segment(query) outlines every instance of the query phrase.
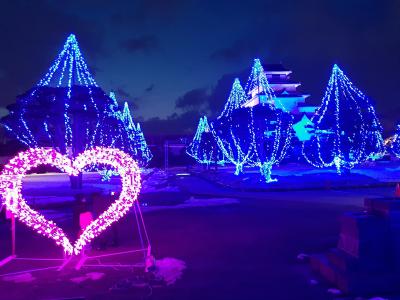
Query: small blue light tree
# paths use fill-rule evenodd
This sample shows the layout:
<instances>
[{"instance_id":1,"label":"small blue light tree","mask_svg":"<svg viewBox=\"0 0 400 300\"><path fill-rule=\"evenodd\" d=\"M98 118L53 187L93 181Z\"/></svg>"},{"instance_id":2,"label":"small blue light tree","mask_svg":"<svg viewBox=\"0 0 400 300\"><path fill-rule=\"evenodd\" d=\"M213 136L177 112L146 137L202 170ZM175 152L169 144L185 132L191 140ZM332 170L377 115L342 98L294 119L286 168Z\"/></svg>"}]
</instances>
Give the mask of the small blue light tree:
<instances>
[{"instance_id":1,"label":"small blue light tree","mask_svg":"<svg viewBox=\"0 0 400 300\"><path fill-rule=\"evenodd\" d=\"M140 159L140 163L138 163L142 166L146 166L152 158L153 156L148 146L143 133L140 123L137 123L136 126L136 135L135 133L136 139L136 144L136 148L138 151L138 156Z\"/></svg>"},{"instance_id":2,"label":"small blue light tree","mask_svg":"<svg viewBox=\"0 0 400 300\"><path fill-rule=\"evenodd\" d=\"M187 148L186 151L187 154L192 157L199 163L207 165L214 164L212 163L223 164L224 162L224 158L222 153L214 139L210 130L209 124L206 116L200 118L196 133L192 141Z\"/></svg>"},{"instance_id":3,"label":"small blue light tree","mask_svg":"<svg viewBox=\"0 0 400 300\"><path fill-rule=\"evenodd\" d=\"M218 118L231 116L232 112L237 109L241 108L245 103L247 101L247 97L245 91L244 91L238 78L235 78L231 91L223 110Z\"/></svg>"},{"instance_id":4,"label":"small blue light tree","mask_svg":"<svg viewBox=\"0 0 400 300\"><path fill-rule=\"evenodd\" d=\"M97 129L92 137L91 144L87 147L90 148L97 146L120 149L134 158L137 159L138 155L138 150L135 146L135 142L131 137L130 132L126 126L122 118L122 112L120 111L118 103L114 93L110 92L109 96L111 100L111 103L108 109L100 113L100 117L96 126ZM107 165L98 165L94 166L89 166L87 170L97 170L102 176L103 181L107 181L110 180L111 176L115 176L119 174Z\"/></svg>"},{"instance_id":5,"label":"small blue light tree","mask_svg":"<svg viewBox=\"0 0 400 300\"><path fill-rule=\"evenodd\" d=\"M245 91L251 100L252 99L258 98L260 104L266 104L273 105L276 97L274 92L270 86L267 79L264 69L261 63L260 59L254 59L254 61L251 72L245 87Z\"/></svg>"},{"instance_id":6,"label":"small blue light tree","mask_svg":"<svg viewBox=\"0 0 400 300\"><path fill-rule=\"evenodd\" d=\"M303 147L303 154L306 160L315 167L336 167L337 173L340 174L345 170L349 170L357 164L369 158L376 158L384 153L384 147L382 135L382 128L376 115L375 110L369 100L359 89L354 86L340 68L335 64L324 95L321 106L311 120L314 123L315 133L309 140L304 142Z\"/></svg>"},{"instance_id":7,"label":"small blue light tree","mask_svg":"<svg viewBox=\"0 0 400 300\"><path fill-rule=\"evenodd\" d=\"M400 156L400 125L399 123L396 127L396 130L394 135L391 141L390 147L390 151L397 157L399 158Z\"/></svg>"},{"instance_id":8,"label":"small blue light tree","mask_svg":"<svg viewBox=\"0 0 400 300\"><path fill-rule=\"evenodd\" d=\"M245 91L249 99L245 106L248 107L252 107L258 104L262 105L266 105L286 111L284 106L278 98L277 99L273 90L269 84L265 71L261 63L260 59L254 59L254 63L249 77L245 87Z\"/></svg>"},{"instance_id":9,"label":"small blue light tree","mask_svg":"<svg viewBox=\"0 0 400 300\"><path fill-rule=\"evenodd\" d=\"M148 165L153 156L148 146L145 138L143 132L139 123L135 124L133 121L130 111L129 106L127 102L125 102L121 117L122 121L123 121L125 126L125 130L127 131L136 151L134 158L138 161L139 165L143 167Z\"/></svg>"},{"instance_id":10,"label":"small blue light tree","mask_svg":"<svg viewBox=\"0 0 400 300\"><path fill-rule=\"evenodd\" d=\"M122 114L120 110L114 93L110 92L110 97L112 100L112 104L110 104L109 109L102 112L99 120L96 132L93 136L92 142L90 148L94 146L100 146L104 147L117 148L132 156L133 157L137 156L137 149L135 148L134 141L131 137L130 134L125 125L122 118Z\"/></svg>"}]
</instances>

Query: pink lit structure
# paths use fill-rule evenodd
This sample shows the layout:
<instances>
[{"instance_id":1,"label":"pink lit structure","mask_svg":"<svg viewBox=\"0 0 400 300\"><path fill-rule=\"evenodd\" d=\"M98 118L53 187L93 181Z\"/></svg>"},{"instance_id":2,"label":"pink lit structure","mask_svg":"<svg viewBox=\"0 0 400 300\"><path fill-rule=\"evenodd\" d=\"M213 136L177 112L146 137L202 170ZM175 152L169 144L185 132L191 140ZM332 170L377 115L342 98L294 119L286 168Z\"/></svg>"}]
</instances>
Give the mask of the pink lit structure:
<instances>
[{"instance_id":1,"label":"pink lit structure","mask_svg":"<svg viewBox=\"0 0 400 300\"><path fill-rule=\"evenodd\" d=\"M52 149L38 148L32 148L17 155L5 166L0 176L0 194L6 208L15 218L45 237L52 239L63 248L65 255L64 266L72 257L81 253L85 246L98 236L111 225L120 219L134 206L137 221L139 230L144 230L147 243L147 255L150 256L150 245L137 199L141 186L140 170L136 162L121 150L109 148L96 147L85 151L76 157L74 161ZM82 172L86 166L98 164L109 165L120 173L122 188L119 198L113 203L96 219L88 225L76 241L73 244L55 222L46 219L43 215L32 209L26 202L22 194L22 180L29 170L40 165L50 165L55 167L71 176L75 176ZM15 246L13 242L13 252L11 256L0 262L0 266L15 258ZM86 256L78 264L78 269L82 266ZM16 233L13 229L13 241Z\"/></svg>"}]
</instances>

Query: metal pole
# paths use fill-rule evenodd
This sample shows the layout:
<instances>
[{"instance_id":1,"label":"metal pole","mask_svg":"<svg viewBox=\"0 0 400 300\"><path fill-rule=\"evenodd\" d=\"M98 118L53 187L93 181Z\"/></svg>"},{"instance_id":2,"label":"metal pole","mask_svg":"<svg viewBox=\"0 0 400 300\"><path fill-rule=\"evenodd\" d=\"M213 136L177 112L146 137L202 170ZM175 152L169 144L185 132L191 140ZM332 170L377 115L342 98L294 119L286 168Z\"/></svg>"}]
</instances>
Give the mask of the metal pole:
<instances>
[{"instance_id":1,"label":"metal pole","mask_svg":"<svg viewBox=\"0 0 400 300\"><path fill-rule=\"evenodd\" d=\"M168 140L166 140L164 144L165 160L165 170L167 173L168 169L168 165L169 163L168 158L169 160L168 153L168 149L169 145L168 144Z\"/></svg>"},{"instance_id":2,"label":"metal pole","mask_svg":"<svg viewBox=\"0 0 400 300\"><path fill-rule=\"evenodd\" d=\"M12 233L12 255L15 256L16 254L16 232L15 219L14 215L12 215L11 220L11 225L12 229L11 227Z\"/></svg>"}]
</instances>

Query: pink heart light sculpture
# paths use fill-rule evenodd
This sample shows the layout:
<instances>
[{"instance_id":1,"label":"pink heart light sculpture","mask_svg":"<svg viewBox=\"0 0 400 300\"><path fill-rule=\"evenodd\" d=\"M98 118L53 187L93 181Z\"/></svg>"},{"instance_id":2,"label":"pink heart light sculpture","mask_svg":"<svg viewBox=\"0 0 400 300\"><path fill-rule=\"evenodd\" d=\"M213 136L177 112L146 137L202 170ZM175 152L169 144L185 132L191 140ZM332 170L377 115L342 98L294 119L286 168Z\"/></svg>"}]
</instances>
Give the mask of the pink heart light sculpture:
<instances>
[{"instance_id":1,"label":"pink heart light sculpture","mask_svg":"<svg viewBox=\"0 0 400 300\"><path fill-rule=\"evenodd\" d=\"M100 235L106 228L118 220L126 214L137 199L141 187L140 172L138 165L131 157L119 149L97 147L86 151L77 156L74 161L52 149L38 148L33 148L20 153L9 161L0 176L0 193L7 209L19 220L35 230L42 235L55 240L56 244L62 246L68 255L79 254L83 247L96 237ZM75 176L82 172L84 167L92 164L104 164L109 165L116 169L121 177L122 186L120 197L113 203L98 218L88 225L73 246L61 228L60 228L52 221L48 220L41 214L29 207L22 195L22 179L29 170L40 165L51 165L70 175Z\"/></svg>"}]
</instances>

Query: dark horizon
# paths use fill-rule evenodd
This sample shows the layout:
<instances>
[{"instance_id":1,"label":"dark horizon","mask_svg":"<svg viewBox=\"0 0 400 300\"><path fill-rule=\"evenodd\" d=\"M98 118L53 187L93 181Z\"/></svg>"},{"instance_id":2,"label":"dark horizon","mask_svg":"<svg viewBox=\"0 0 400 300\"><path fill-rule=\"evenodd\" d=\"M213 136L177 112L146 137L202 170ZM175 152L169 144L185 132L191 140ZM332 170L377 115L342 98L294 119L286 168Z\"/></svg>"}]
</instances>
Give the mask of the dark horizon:
<instances>
[{"instance_id":1,"label":"dark horizon","mask_svg":"<svg viewBox=\"0 0 400 300\"><path fill-rule=\"evenodd\" d=\"M293 78L302 84L302 91L311 95L307 102L318 106L330 75L332 64L337 63L357 87L372 99L386 135L391 134L395 125L399 120L400 105L396 103L396 84L399 80L400 58L398 54L400 49L400 4L396 1L304 1L294 2L252 1L244 3L234 3L227 1L175 1L161 1L117 1L110 7L108 1L95 1L62 3L15 1L3 4L0 23L3 29L3 38L8 44L0 50L3 58L0 62L0 115L6 113L4 107L14 102L17 95L23 93L39 81L57 55L69 33L75 33L84 56L97 82L107 92L114 90L120 103L128 99L133 108L132 113L136 121L142 122L146 134L162 133L191 134L196 126L200 115L205 114L211 118L220 112L227 97L234 78L239 76L243 85L246 81L254 58L259 57L264 64L281 63L293 72Z\"/></svg>"}]
</instances>

